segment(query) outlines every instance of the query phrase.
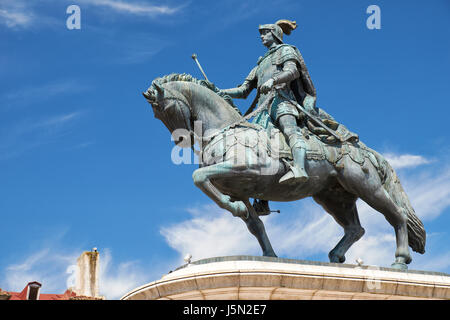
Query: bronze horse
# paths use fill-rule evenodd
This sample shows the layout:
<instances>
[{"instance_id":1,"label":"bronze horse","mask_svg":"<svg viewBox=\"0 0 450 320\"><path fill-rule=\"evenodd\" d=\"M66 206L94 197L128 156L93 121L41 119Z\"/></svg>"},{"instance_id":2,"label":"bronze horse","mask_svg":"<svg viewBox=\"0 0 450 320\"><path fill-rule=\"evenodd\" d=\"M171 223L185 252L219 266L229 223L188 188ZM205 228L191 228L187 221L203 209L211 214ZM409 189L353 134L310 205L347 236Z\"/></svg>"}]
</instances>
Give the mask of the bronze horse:
<instances>
[{"instance_id":1,"label":"bronze horse","mask_svg":"<svg viewBox=\"0 0 450 320\"><path fill-rule=\"evenodd\" d=\"M179 144L188 141L192 147L195 141L200 145L203 159L199 168L193 172L194 183L220 207L227 210L244 221L250 231L258 240L264 256L276 256L258 213L249 201L250 198L268 201L293 201L311 197L329 213L344 230L345 234L339 242L329 253L330 262L341 263L345 261L345 253L365 232L360 223L357 210L356 201L359 197L373 208L382 213L395 230L397 247L392 268L405 269L412 260L408 245L416 252L424 253L426 236L423 224L416 215L404 190L394 170L382 156L359 141L328 144L320 142L322 153L317 156L310 152L306 160L306 170L311 179L298 185L289 185L279 184L279 180L289 169L289 159L271 150L270 145L274 140L267 136L266 130L247 122L236 108L198 80L188 75L174 74L156 79L143 95L152 106L156 118L160 119L176 138L174 143ZM318 141L314 135L310 135L308 146L312 146L312 141ZM201 123L201 128L194 131L196 123Z\"/></svg>"}]
</instances>

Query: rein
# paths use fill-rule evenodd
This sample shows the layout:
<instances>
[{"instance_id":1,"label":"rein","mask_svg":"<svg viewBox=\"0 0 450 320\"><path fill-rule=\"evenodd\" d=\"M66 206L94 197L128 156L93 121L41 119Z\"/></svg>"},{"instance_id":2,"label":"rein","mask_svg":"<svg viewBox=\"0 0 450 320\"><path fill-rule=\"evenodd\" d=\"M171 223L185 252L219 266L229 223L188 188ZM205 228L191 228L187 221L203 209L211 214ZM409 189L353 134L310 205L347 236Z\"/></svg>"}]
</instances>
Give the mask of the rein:
<instances>
[{"instance_id":1,"label":"rein","mask_svg":"<svg viewBox=\"0 0 450 320\"><path fill-rule=\"evenodd\" d=\"M190 112L191 117L189 117L189 121L186 118L183 112L178 104L176 105L178 113L182 115L186 128L188 128L188 123L189 123L189 127L190 129L188 130L191 138L191 148L197 155L197 152L193 147L195 140L195 135L196 137L195 131L191 128L194 128L195 116L193 112L193 110L190 104L182 99L174 96L168 96L170 97L165 97L162 99L163 101L168 100L175 100L182 103L184 105L189 109L189 114Z\"/></svg>"},{"instance_id":2,"label":"rein","mask_svg":"<svg viewBox=\"0 0 450 320\"><path fill-rule=\"evenodd\" d=\"M198 136L194 130L194 123L196 119L192 108L190 104L187 100L174 96L165 97L161 100L175 100L182 103L189 109L190 115L189 120L187 120L179 105L177 104L178 111L182 114L182 116L187 128L188 123L190 123L190 129L188 130L191 138L191 148L194 153L198 155L201 151L195 150L193 146L196 140L202 141L202 149L207 146L210 141L220 134L238 125L241 125L252 117L257 115L265 109L273 100L275 96L274 90L272 90L269 96L257 109L250 113L244 116L240 119L220 129L216 132L206 137ZM260 128L250 123L247 123L244 125L253 128L257 129Z\"/></svg>"},{"instance_id":3,"label":"rein","mask_svg":"<svg viewBox=\"0 0 450 320\"><path fill-rule=\"evenodd\" d=\"M270 95L262 105L258 106L258 108L252 112L251 112L246 115L245 115L240 119L228 125L221 129L217 132L207 137L198 137L202 139L202 141L207 143L217 136L218 135L229 129L241 124L247 121L254 116L258 115L261 112L272 102L275 96L274 91L273 92L272 90ZM248 126L254 128L259 128L250 123L247 123Z\"/></svg>"}]
</instances>

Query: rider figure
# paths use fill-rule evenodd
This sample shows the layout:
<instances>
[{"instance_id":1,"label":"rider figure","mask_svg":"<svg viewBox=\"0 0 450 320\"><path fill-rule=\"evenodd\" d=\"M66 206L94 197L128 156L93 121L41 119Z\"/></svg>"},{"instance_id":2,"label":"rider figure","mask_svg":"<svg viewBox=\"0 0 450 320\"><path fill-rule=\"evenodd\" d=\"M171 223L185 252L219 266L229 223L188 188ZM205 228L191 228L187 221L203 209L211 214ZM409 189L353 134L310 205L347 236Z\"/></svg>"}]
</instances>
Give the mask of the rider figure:
<instances>
[{"instance_id":1,"label":"rider figure","mask_svg":"<svg viewBox=\"0 0 450 320\"><path fill-rule=\"evenodd\" d=\"M236 88L221 90L221 92L233 98L246 98L252 90L256 87L258 91L258 105L262 104L269 96L269 92L275 88L275 96L268 109L271 120L284 134L291 149L293 157L293 165L290 169L279 181L280 183L291 182L306 182L309 178L305 170L305 161L306 147L298 121L302 118L296 106L297 103L302 105L306 110L314 112L315 106L316 93L301 55L296 47L283 43L283 33L290 34L291 30L296 29L296 23L288 20L280 20L275 24L266 24L258 26L262 42L268 50L264 56L259 58L257 65L250 73L242 84Z\"/></svg>"}]
</instances>

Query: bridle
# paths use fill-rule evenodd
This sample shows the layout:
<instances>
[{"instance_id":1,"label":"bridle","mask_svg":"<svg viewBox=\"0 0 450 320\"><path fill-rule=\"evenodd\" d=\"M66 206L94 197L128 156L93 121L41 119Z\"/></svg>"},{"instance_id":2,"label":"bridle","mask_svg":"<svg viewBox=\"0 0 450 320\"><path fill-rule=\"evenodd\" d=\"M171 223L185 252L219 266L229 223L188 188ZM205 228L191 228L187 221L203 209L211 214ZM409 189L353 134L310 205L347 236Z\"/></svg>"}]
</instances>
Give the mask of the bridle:
<instances>
[{"instance_id":1,"label":"bridle","mask_svg":"<svg viewBox=\"0 0 450 320\"><path fill-rule=\"evenodd\" d=\"M168 95L164 94L160 101L163 102L167 100L174 100L179 102L175 104L177 114L180 114L182 118L185 125L186 130L188 130L190 137L191 149L196 153L198 152L194 149L194 145L196 136L194 129L194 122L198 119L194 113L193 109L190 104L185 97L180 94L181 98L171 92L173 90L164 89L172 94ZM173 127L175 127L170 119L167 115L164 109L159 111L165 115L166 121ZM186 115L182 108L181 109L180 103L186 107L189 111L190 115L189 119L187 119ZM160 105L159 101L157 104Z\"/></svg>"},{"instance_id":2,"label":"bridle","mask_svg":"<svg viewBox=\"0 0 450 320\"><path fill-rule=\"evenodd\" d=\"M165 94L160 101L171 100L175 100L181 103L188 108L190 115L189 119L186 119L186 115L181 108L179 103L175 104L177 108L177 113L182 115L183 120L186 128L189 132L190 137L191 141L191 148L195 154L199 155L200 151L195 150L194 147L195 141L201 141L202 148L206 147L206 145L216 137L229 129L234 127L238 125L244 125L250 127L256 127L255 125L245 122L251 118L251 117L255 116L261 112L271 103L275 96L274 92L272 90L270 95L257 109L238 120L222 128L210 135L205 137L197 135L194 129L194 124L199 118L194 114L194 110L186 97L171 90L166 88L165 91L169 92L169 95ZM172 125L172 123L169 118L170 117L165 117L168 122ZM165 109L159 112L165 113ZM159 101L157 104L160 105Z\"/></svg>"}]
</instances>

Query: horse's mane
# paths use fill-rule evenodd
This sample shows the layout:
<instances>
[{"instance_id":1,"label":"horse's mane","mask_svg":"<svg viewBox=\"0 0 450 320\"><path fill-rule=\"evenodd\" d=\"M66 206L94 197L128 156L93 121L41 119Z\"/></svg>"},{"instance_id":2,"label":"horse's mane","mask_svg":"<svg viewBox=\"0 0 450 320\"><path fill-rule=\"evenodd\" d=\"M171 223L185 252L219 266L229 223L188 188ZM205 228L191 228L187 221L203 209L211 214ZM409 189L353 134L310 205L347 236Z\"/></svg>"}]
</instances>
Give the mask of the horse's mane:
<instances>
[{"instance_id":1,"label":"horse's mane","mask_svg":"<svg viewBox=\"0 0 450 320\"><path fill-rule=\"evenodd\" d=\"M159 85L170 82L179 81L190 82L198 84L207 87L212 90L208 85L207 85L205 80L199 80L195 78L191 75L185 73L181 74L173 73L168 75L167 75L157 78L152 81L152 86L155 82Z\"/></svg>"}]
</instances>

